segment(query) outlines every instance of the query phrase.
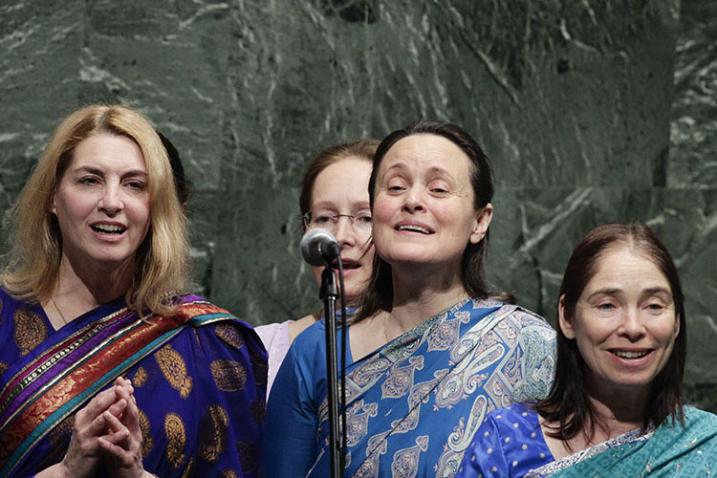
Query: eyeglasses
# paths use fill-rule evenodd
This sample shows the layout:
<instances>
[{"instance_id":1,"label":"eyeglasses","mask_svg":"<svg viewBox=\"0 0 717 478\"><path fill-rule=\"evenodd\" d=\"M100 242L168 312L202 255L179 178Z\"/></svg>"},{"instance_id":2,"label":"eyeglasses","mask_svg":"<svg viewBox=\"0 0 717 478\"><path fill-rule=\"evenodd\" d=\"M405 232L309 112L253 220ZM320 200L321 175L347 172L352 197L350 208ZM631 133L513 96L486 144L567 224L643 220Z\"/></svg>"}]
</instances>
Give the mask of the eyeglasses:
<instances>
[{"instance_id":1,"label":"eyeglasses","mask_svg":"<svg viewBox=\"0 0 717 478\"><path fill-rule=\"evenodd\" d=\"M308 229L317 228L325 229L331 233L336 235L340 218L344 217L348 219L354 231L359 234L366 235L370 235L372 231L372 215L367 211L353 215L345 214L336 214L328 212L321 212L314 214L310 212L303 215L304 226Z\"/></svg>"}]
</instances>

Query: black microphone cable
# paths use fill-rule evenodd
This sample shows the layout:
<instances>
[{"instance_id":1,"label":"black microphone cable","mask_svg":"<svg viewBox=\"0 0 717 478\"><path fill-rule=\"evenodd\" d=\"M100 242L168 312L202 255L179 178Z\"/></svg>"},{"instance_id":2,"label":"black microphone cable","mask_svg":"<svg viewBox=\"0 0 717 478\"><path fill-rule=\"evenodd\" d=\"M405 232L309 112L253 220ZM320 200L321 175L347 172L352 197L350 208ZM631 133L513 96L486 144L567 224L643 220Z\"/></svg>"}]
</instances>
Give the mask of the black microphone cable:
<instances>
[{"instance_id":1,"label":"black microphone cable","mask_svg":"<svg viewBox=\"0 0 717 478\"><path fill-rule=\"evenodd\" d=\"M347 338L347 309L346 307L343 266L340 254L337 259L339 274L339 294L341 306L341 313L342 317L341 324L342 339L341 356L341 397L340 401L341 405L341 451L340 455L341 467L341 473L342 477L345 469L346 456L347 450L347 411L346 388L346 360Z\"/></svg>"}]
</instances>

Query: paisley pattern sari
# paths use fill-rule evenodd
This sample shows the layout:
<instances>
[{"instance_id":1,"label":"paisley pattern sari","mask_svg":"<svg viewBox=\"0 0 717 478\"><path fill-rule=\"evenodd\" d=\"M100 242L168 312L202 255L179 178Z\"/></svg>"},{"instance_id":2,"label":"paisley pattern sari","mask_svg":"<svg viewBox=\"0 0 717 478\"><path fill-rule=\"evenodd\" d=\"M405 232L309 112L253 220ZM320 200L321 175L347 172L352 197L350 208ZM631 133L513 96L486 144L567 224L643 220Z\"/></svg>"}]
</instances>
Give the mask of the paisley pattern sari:
<instances>
[{"instance_id":1,"label":"paisley pattern sari","mask_svg":"<svg viewBox=\"0 0 717 478\"><path fill-rule=\"evenodd\" d=\"M347 366L347 420L348 452L345 477L451 477L455 475L464 453L488 411L517 401L545 396L553 376L555 333L543 319L519 307L490 300L467 299L400 336L374 352ZM275 387L283 392L270 400L267 432L279 440L279 449L303 442L302 456L291 463L279 463L280 459L264 460L265 470L273 477L296 476L325 477L329 474L328 427L325 385L316 377L325 371L301 356L322 356L316 350L324 347L318 339L311 343L311 329L321 325L315 324L297 339L279 373ZM308 412L315 415L315 429L307 436L298 436L295 431L282 430L282 423L299 423ZM292 383L300 392L293 395L280 381ZM306 406L281 406L288 401L306 401Z\"/></svg>"},{"instance_id":2,"label":"paisley pattern sari","mask_svg":"<svg viewBox=\"0 0 717 478\"><path fill-rule=\"evenodd\" d=\"M21 477L33 475L62 459L68 447L74 415L99 392L109 387L117 376L124 376L132 380L140 413L140 424L143 434L143 463L146 470L163 477L206 476L255 476L261 441L266 377L266 354L259 340L250 327L222 309L196 296L182 296L175 314L141 319L120 300L103 305L74 320L55 332L41 306L15 299L0 288L0 410L0 477Z\"/></svg>"}]
</instances>

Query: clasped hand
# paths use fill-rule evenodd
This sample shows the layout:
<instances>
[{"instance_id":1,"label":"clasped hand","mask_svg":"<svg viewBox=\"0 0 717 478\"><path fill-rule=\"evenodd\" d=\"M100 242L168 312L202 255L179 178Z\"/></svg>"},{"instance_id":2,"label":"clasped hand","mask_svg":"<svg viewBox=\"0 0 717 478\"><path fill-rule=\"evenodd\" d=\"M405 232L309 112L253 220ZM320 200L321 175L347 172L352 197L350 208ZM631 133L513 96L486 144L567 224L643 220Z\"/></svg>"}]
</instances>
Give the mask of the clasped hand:
<instances>
[{"instance_id":1,"label":"clasped hand","mask_svg":"<svg viewBox=\"0 0 717 478\"><path fill-rule=\"evenodd\" d=\"M100 393L76 414L70 443L66 454L55 473L50 474L55 476L90 477L94 476L97 468L102 460L110 476L117 478L139 478L153 475L144 471L142 461L142 435L139 423L139 411L133 394L134 390L129 380L120 377L116 379L112 387Z\"/></svg>"}]
</instances>

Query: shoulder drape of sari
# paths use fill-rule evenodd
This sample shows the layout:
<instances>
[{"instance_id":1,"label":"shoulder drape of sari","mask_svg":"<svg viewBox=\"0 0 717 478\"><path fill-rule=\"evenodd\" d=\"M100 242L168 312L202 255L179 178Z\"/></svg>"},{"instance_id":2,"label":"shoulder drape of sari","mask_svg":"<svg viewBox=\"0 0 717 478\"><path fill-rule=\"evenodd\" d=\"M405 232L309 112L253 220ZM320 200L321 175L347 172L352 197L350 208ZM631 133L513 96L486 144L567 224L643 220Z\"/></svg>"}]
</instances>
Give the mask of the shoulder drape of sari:
<instances>
[{"instance_id":1,"label":"shoulder drape of sari","mask_svg":"<svg viewBox=\"0 0 717 478\"><path fill-rule=\"evenodd\" d=\"M100 307L76 319L58 331L53 331L40 306L17 300L0 290L0 338L11 344L0 351L0 409L0 476L28 476L60 461L68 446L74 413L121 375L132 379L140 414L140 423L143 433L143 462L146 469L163 477L193 476L204 472L217 474L219 469L238 476L254 476L261 438L266 374L266 354L258 338L249 327L226 311L196 296L184 296L173 316L156 316L143 320L126 308L121 300Z\"/></svg>"},{"instance_id":2,"label":"shoulder drape of sari","mask_svg":"<svg viewBox=\"0 0 717 478\"><path fill-rule=\"evenodd\" d=\"M553 373L555 332L543 319L518 307L493 301L469 299L434 317L373 353L351 364L347 369L348 445L346 476L365 477L455 476L464 452L488 411L518 401L541 398L548 392ZM328 424L325 397L318 409L317 455L306 476L327 477L329 469L327 447Z\"/></svg>"},{"instance_id":3,"label":"shoulder drape of sari","mask_svg":"<svg viewBox=\"0 0 717 478\"><path fill-rule=\"evenodd\" d=\"M717 476L717 415L691 407L685 407L685 422L684 427L678 423L672 424L670 420L645 436L638 433L629 433L588 449L588 453L577 454L569 456L537 470L533 477L570 478L577 478L598 476L613 477L648 477L703 478Z\"/></svg>"}]
</instances>

